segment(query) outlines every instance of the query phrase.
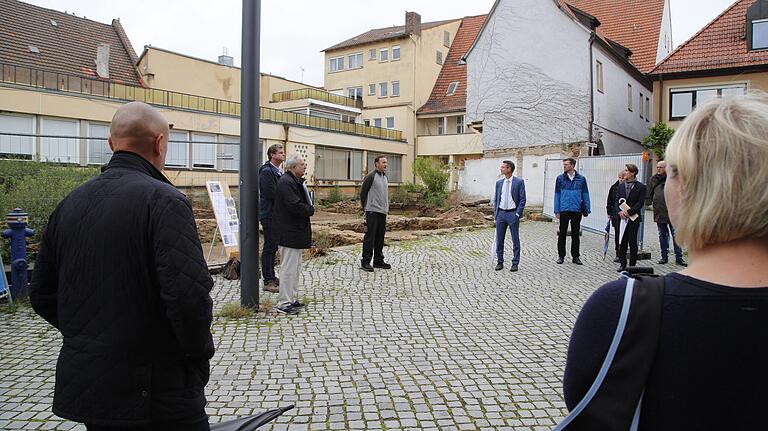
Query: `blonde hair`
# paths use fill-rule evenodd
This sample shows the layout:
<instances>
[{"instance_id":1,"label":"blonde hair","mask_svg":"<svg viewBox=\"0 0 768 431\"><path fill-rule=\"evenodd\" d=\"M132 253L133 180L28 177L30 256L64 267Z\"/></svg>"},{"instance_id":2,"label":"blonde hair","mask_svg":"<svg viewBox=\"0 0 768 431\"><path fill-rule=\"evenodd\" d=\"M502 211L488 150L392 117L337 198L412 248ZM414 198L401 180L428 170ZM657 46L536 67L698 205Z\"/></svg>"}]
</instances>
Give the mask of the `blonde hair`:
<instances>
[{"instance_id":1,"label":"blonde hair","mask_svg":"<svg viewBox=\"0 0 768 431\"><path fill-rule=\"evenodd\" d=\"M747 237L768 238L768 93L752 92L746 95L723 100L717 99L698 107L685 120L675 133L666 150L666 161L672 175L679 175L682 190L678 223L675 227L678 241L696 249Z\"/></svg>"}]
</instances>

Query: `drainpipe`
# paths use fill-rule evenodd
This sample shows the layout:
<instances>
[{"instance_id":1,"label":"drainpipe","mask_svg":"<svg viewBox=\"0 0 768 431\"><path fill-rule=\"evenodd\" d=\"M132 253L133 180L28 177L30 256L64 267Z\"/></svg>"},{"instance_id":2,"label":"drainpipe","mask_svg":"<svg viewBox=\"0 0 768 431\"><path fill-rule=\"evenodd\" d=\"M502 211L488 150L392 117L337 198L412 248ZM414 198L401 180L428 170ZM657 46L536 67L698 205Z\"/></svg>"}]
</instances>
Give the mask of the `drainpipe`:
<instances>
[{"instance_id":1,"label":"drainpipe","mask_svg":"<svg viewBox=\"0 0 768 431\"><path fill-rule=\"evenodd\" d=\"M594 87L593 46L595 38L595 32L593 31L590 37L589 44L589 72L590 79L589 83L590 97L590 109L589 116L590 114L589 127L589 142L593 144L594 111Z\"/></svg>"},{"instance_id":2,"label":"drainpipe","mask_svg":"<svg viewBox=\"0 0 768 431\"><path fill-rule=\"evenodd\" d=\"M417 85L416 80L417 76L416 69L418 64L420 51L417 52L417 44L416 39L412 34L410 37L414 44L414 59L412 89L412 100L411 104L413 115L412 133L413 137L413 149L412 172L412 182L416 184L416 176L414 167L417 154L417 127L418 121L416 117L416 87ZM421 41L420 35L418 40Z\"/></svg>"},{"instance_id":3,"label":"drainpipe","mask_svg":"<svg viewBox=\"0 0 768 431\"><path fill-rule=\"evenodd\" d=\"M663 74L659 74L660 91L659 94L660 99L659 100L659 122L663 122L663 105L665 98L664 94L663 79Z\"/></svg>"}]
</instances>

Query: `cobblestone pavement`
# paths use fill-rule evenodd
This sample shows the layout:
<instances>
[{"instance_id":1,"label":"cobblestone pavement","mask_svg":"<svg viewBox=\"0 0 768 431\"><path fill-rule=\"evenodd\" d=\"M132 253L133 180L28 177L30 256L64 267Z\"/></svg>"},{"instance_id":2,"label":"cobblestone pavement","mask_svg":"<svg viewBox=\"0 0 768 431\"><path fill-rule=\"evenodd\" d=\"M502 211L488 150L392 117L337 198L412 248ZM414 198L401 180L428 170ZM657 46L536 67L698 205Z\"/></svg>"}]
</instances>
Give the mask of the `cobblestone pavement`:
<instances>
[{"instance_id":1,"label":"cobblestone pavement","mask_svg":"<svg viewBox=\"0 0 768 431\"><path fill-rule=\"evenodd\" d=\"M371 430L548 430L566 413L561 394L561 380L569 334L579 308L591 292L605 282L617 278L611 253L602 261L602 235L585 232L582 239L583 266L556 263L556 224L527 222L521 226L522 252L520 272L494 271L490 256L491 228L426 238L415 242L389 244L384 253L394 269L365 273L358 269L360 247L350 247L304 263L303 281L307 310L295 317L262 312L252 319L214 318L213 330L217 348L207 392L212 423L294 403L296 408L263 429L274 430L366 429ZM85 429L80 425L65 421L51 414L55 364L61 337L26 305L14 313L0 312L0 429ZM217 277L214 293L216 313L225 303L239 301L239 284ZM646 248L659 260L655 229L646 233ZM679 269L673 265L656 266L658 274Z\"/></svg>"}]
</instances>

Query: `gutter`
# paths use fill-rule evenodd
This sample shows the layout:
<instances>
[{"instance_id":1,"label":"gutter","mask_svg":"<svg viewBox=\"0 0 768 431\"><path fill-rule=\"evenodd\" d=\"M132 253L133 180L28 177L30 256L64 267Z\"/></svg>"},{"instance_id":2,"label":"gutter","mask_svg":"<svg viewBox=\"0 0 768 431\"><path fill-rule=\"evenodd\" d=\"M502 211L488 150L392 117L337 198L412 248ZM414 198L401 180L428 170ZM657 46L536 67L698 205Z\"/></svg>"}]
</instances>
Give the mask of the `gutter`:
<instances>
[{"instance_id":1,"label":"gutter","mask_svg":"<svg viewBox=\"0 0 768 431\"><path fill-rule=\"evenodd\" d=\"M596 34L592 31L589 42L589 66L590 74L589 72L590 80L589 86L590 92L590 104L589 135L589 142L594 143L593 137L594 119L594 70L593 65L594 61L593 56L593 46Z\"/></svg>"}]
</instances>

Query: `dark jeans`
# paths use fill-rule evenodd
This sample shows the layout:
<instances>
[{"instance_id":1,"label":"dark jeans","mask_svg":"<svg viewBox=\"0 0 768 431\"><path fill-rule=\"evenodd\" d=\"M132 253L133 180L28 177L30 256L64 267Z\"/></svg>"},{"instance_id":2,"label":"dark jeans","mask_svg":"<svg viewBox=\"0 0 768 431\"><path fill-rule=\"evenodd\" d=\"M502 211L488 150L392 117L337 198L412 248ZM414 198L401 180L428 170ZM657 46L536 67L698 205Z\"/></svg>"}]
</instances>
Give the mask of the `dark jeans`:
<instances>
[{"instance_id":1,"label":"dark jeans","mask_svg":"<svg viewBox=\"0 0 768 431\"><path fill-rule=\"evenodd\" d=\"M134 426L103 426L99 425L85 424L88 431L210 431L210 426L207 417L206 419L192 423L179 423L159 422L148 425Z\"/></svg>"},{"instance_id":2,"label":"dark jeans","mask_svg":"<svg viewBox=\"0 0 768 431\"><path fill-rule=\"evenodd\" d=\"M678 261L683 259L683 251L680 246L676 243L675 236L675 232L674 228L671 224L665 223L657 223L658 230L661 250L661 255L662 259L667 259L669 250L669 233L671 232L673 243L674 252L676 260Z\"/></svg>"},{"instance_id":3,"label":"dark jeans","mask_svg":"<svg viewBox=\"0 0 768 431\"><path fill-rule=\"evenodd\" d=\"M263 229L264 237L264 242L261 257L261 270L265 285L269 281L276 279L274 267L275 267L276 254L278 247L273 235L272 228L273 224L271 218L260 220Z\"/></svg>"},{"instance_id":4,"label":"dark jeans","mask_svg":"<svg viewBox=\"0 0 768 431\"><path fill-rule=\"evenodd\" d=\"M496 251L498 263L504 263L504 241L507 227L510 231L513 243L513 254L512 265L518 265L520 261L520 250L519 225L519 218L514 210L507 211L499 210L496 217Z\"/></svg>"},{"instance_id":5,"label":"dark jeans","mask_svg":"<svg viewBox=\"0 0 768 431\"><path fill-rule=\"evenodd\" d=\"M558 236L558 256L564 258L566 255L566 251L565 246L566 242L566 238L569 222L571 229L571 255L574 259L580 256L579 248L580 250L580 223L582 216L581 212L562 211L559 220L560 222Z\"/></svg>"},{"instance_id":6,"label":"dark jeans","mask_svg":"<svg viewBox=\"0 0 768 431\"><path fill-rule=\"evenodd\" d=\"M620 244L619 255L620 263L621 267L627 267L627 249L629 246L629 251L630 255L629 260L629 266L636 266L638 255L638 235L640 223L640 217L634 221L629 220L625 229L625 231Z\"/></svg>"},{"instance_id":7,"label":"dark jeans","mask_svg":"<svg viewBox=\"0 0 768 431\"><path fill-rule=\"evenodd\" d=\"M370 263L372 257L374 263L383 263L384 259L383 250L386 225L386 214L374 212L365 212L366 222L361 264L365 264Z\"/></svg>"}]
</instances>

